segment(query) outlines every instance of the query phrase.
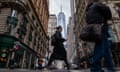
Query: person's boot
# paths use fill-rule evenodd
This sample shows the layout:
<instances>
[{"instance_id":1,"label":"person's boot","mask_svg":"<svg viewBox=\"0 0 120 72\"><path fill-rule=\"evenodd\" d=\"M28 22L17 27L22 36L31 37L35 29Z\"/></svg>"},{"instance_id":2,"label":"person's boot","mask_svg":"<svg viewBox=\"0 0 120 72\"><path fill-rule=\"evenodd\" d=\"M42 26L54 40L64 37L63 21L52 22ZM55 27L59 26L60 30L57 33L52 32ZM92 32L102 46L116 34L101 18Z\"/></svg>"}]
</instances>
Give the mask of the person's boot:
<instances>
[{"instance_id":1,"label":"person's boot","mask_svg":"<svg viewBox=\"0 0 120 72\"><path fill-rule=\"evenodd\" d=\"M67 68L67 70L70 70L70 65L68 63Z\"/></svg>"},{"instance_id":2,"label":"person's boot","mask_svg":"<svg viewBox=\"0 0 120 72\"><path fill-rule=\"evenodd\" d=\"M101 71L104 72L104 70Z\"/></svg>"}]
</instances>

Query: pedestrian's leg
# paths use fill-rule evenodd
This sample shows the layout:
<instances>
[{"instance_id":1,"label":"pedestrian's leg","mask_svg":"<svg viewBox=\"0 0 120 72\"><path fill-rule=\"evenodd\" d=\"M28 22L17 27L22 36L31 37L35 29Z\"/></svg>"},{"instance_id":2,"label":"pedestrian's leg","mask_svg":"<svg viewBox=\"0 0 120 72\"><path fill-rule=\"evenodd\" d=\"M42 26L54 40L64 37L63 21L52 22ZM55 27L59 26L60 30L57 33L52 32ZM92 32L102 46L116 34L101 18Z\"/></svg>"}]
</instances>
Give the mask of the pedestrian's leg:
<instances>
[{"instance_id":1,"label":"pedestrian's leg","mask_svg":"<svg viewBox=\"0 0 120 72\"><path fill-rule=\"evenodd\" d=\"M68 64L67 58L64 58L64 61L66 65L68 70L70 69L69 62Z\"/></svg>"},{"instance_id":2,"label":"pedestrian's leg","mask_svg":"<svg viewBox=\"0 0 120 72\"><path fill-rule=\"evenodd\" d=\"M104 48L104 36L102 36L102 41L98 43L97 42L94 49L93 58L91 64L91 72L102 72L101 62L102 56L103 58Z\"/></svg>"},{"instance_id":3,"label":"pedestrian's leg","mask_svg":"<svg viewBox=\"0 0 120 72\"><path fill-rule=\"evenodd\" d=\"M97 44L94 50L93 58L91 64L91 72L102 72L101 63L101 59L103 55L102 54L103 51L101 49Z\"/></svg>"},{"instance_id":4,"label":"pedestrian's leg","mask_svg":"<svg viewBox=\"0 0 120 72\"><path fill-rule=\"evenodd\" d=\"M53 60L54 60L54 54L52 54L49 61L48 60L48 65L46 66L50 66L51 65Z\"/></svg>"},{"instance_id":5,"label":"pedestrian's leg","mask_svg":"<svg viewBox=\"0 0 120 72\"><path fill-rule=\"evenodd\" d=\"M105 54L104 52L105 60L105 65L107 68L109 72L114 72L113 65L112 57L111 44L110 46L111 43L107 40L106 39L105 46Z\"/></svg>"}]
</instances>

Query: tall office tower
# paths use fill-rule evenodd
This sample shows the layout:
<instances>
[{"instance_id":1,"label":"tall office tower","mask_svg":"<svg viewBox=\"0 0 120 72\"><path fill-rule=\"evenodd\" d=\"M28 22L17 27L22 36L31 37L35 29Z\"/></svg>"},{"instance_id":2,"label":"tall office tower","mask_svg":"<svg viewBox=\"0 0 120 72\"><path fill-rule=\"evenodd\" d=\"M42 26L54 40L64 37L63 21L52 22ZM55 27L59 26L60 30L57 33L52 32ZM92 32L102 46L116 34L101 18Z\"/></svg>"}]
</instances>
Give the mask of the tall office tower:
<instances>
[{"instance_id":1,"label":"tall office tower","mask_svg":"<svg viewBox=\"0 0 120 72\"><path fill-rule=\"evenodd\" d=\"M68 38L67 43L67 58L70 63L73 63L74 62L74 58L75 58L77 54L76 53L77 49L75 47L75 35L74 30L75 20L74 22L75 14L75 0L70 0L70 3L71 15L69 18L69 21L67 27L67 40Z\"/></svg>"},{"instance_id":2,"label":"tall office tower","mask_svg":"<svg viewBox=\"0 0 120 72\"><path fill-rule=\"evenodd\" d=\"M72 20L73 21L71 16L69 19L69 20L69 24L67 26L67 40L68 38L67 43L67 58L70 63L73 63L74 61L75 56L76 58L76 51L77 51L75 47L75 42L74 33L73 26L74 28L73 24Z\"/></svg>"},{"instance_id":3,"label":"tall office tower","mask_svg":"<svg viewBox=\"0 0 120 72\"><path fill-rule=\"evenodd\" d=\"M62 34L63 37L66 38L66 28L65 19L65 15L63 11L62 13L62 6L61 8L61 12L59 12L58 17L58 22L57 26L61 25L63 29Z\"/></svg>"}]
</instances>

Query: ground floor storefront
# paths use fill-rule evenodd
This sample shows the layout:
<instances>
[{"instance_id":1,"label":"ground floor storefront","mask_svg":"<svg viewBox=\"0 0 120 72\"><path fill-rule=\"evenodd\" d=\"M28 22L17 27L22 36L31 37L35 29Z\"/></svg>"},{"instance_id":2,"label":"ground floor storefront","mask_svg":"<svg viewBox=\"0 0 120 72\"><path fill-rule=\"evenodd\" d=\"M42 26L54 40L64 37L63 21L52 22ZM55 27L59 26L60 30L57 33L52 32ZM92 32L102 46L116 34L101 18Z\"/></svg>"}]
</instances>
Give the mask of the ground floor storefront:
<instances>
[{"instance_id":1,"label":"ground floor storefront","mask_svg":"<svg viewBox=\"0 0 120 72\"><path fill-rule=\"evenodd\" d=\"M0 35L0 68L6 68L11 67L15 68L13 67L20 68L35 68L35 65L37 57L36 52L34 51L26 45L25 44L21 42L17 39L11 36L4 35Z\"/></svg>"}]
</instances>

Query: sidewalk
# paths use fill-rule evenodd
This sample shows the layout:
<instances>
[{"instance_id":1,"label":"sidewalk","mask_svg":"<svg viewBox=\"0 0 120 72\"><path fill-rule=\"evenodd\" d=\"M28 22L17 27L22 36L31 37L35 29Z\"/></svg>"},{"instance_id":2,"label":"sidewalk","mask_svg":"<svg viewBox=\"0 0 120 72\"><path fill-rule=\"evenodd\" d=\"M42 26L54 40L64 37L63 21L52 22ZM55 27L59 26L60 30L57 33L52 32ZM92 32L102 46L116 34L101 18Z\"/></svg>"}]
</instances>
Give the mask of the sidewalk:
<instances>
[{"instance_id":1,"label":"sidewalk","mask_svg":"<svg viewBox=\"0 0 120 72\"><path fill-rule=\"evenodd\" d=\"M113 69L117 70L115 71L120 71L120 67L117 67Z\"/></svg>"},{"instance_id":2,"label":"sidewalk","mask_svg":"<svg viewBox=\"0 0 120 72\"><path fill-rule=\"evenodd\" d=\"M86 69L74 70L68 70L60 69L46 70L39 70L25 69L0 69L0 72L90 72L90 69ZM120 72L120 67L116 67L115 69L116 71L114 72ZM105 68L102 69L106 72L107 72L107 69Z\"/></svg>"}]
</instances>

